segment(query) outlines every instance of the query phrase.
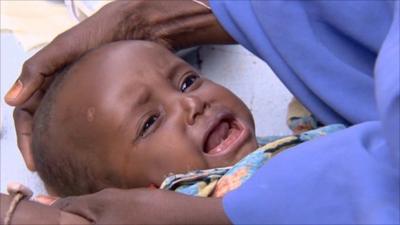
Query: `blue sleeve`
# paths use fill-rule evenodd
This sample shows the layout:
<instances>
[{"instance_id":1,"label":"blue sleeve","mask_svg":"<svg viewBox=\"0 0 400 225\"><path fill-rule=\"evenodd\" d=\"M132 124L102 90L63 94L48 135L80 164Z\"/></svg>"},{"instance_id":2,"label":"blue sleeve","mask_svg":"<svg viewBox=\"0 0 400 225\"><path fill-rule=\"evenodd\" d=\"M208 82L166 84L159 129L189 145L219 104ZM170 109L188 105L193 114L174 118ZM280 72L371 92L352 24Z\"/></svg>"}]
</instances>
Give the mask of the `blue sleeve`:
<instances>
[{"instance_id":1,"label":"blue sleeve","mask_svg":"<svg viewBox=\"0 0 400 225\"><path fill-rule=\"evenodd\" d=\"M238 189L223 198L225 212L234 224L262 224L285 223L297 224L314 223L348 224L353 223L391 223L398 224L400 216L399 183L399 123L399 78L399 2L395 1L218 1L211 1L212 9L221 24L239 43L267 62L290 91L325 124L336 123L346 123L349 128L323 138L300 145L278 155L258 171L255 176Z\"/></svg>"},{"instance_id":2,"label":"blue sleeve","mask_svg":"<svg viewBox=\"0 0 400 225\"><path fill-rule=\"evenodd\" d=\"M400 48L399 44L400 38L400 2L397 2L395 13L392 25L378 55L375 66L375 89L374 91L381 123L384 128L384 134L385 134L388 146L393 150L391 153L391 157L397 160L397 167L399 166L400 156L400 64Z\"/></svg>"}]
</instances>

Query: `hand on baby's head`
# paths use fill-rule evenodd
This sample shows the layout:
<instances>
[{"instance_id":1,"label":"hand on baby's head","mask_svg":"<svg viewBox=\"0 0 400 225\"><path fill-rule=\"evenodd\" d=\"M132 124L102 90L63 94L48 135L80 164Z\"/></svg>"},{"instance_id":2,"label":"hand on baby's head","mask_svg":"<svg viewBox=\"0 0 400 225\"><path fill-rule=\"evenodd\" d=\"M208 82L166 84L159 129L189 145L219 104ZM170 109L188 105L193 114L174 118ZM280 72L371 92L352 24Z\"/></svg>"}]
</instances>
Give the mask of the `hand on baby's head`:
<instances>
[{"instance_id":1,"label":"hand on baby's head","mask_svg":"<svg viewBox=\"0 0 400 225\"><path fill-rule=\"evenodd\" d=\"M129 188L146 187L152 184L159 185L165 177L172 173L183 173L197 169L205 169L232 165L257 147L253 120L249 110L242 101L227 89L200 76L196 70L164 48L156 44L142 41L124 41L107 45L88 53L56 79L35 115L33 150L33 155L37 170L51 192L63 196L91 193L107 187Z\"/></svg>"}]
</instances>

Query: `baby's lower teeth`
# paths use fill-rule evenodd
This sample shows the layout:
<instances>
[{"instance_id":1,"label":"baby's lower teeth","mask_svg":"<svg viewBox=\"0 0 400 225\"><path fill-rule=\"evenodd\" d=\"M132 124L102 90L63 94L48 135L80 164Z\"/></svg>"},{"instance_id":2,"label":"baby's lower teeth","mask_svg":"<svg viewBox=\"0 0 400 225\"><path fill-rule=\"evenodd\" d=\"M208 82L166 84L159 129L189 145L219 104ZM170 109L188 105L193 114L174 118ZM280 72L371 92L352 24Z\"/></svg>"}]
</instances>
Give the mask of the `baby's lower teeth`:
<instances>
[{"instance_id":1,"label":"baby's lower teeth","mask_svg":"<svg viewBox=\"0 0 400 225\"><path fill-rule=\"evenodd\" d=\"M234 128L230 128L226 136L222 140L221 138L219 144L212 149L211 148L210 153L215 154L224 150L229 146L233 139L237 138L237 134L232 134L236 131L235 130ZM235 136L232 136L233 135Z\"/></svg>"}]
</instances>

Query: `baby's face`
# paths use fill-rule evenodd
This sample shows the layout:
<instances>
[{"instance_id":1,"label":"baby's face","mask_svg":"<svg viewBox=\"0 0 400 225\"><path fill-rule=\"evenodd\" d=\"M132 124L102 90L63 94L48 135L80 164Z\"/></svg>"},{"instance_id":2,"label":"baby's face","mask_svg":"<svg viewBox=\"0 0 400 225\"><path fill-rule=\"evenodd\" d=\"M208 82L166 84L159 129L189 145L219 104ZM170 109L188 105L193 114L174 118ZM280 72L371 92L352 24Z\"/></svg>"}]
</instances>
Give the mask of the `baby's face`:
<instances>
[{"instance_id":1,"label":"baby's face","mask_svg":"<svg viewBox=\"0 0 400 225\"><path fill-rule=\"evenodd\" d=\"M205 169L232 165L249 153L257 148L253 118L250 112L243 102L227 89L200 76L198 72L188 64L160 46L147 42L119 42L104 47L91 53L78 65L72 69L70 76L64 86L57 111L65 121L65 128L74 135L83 137L82 141L96 151L88 152L88 166L94 166L98 174L125 187L140 187L152 184L159 185L165 177L173 173L182 173L197 169ZM58 140L63 144L69 140Z\"/></svg>"}]
</instances>

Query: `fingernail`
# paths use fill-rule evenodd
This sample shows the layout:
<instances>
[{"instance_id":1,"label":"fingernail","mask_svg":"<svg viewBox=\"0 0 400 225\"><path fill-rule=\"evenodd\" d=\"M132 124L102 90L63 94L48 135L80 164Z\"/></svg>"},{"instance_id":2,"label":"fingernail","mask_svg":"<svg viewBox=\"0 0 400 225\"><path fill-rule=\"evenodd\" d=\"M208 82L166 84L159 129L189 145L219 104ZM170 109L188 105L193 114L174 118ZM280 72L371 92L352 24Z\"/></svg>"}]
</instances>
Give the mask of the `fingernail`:
<instances>
[{"instance_id":1,"label":"fingernail","mask_svg":"<svg viewBox=\"0 0 400 225\"><path fill-rule=\"evenodd\" d=\"M15 99L21 92L23 87L23 85L21 81L19 80L17 80L13 86L8 92L6 95L6 99L11 100Z\"/></svg>"},{"instance_id":2,"label":"fingernail","mask_svg":"<svg viewBox=\"0 0 400 225\"><path fill-rule=\"evenodd\" d=\"M40 195L35 197L31 200L47 205L51 205L58 199L57 197L49 196Z\"/></svg>"}]
</instances>

